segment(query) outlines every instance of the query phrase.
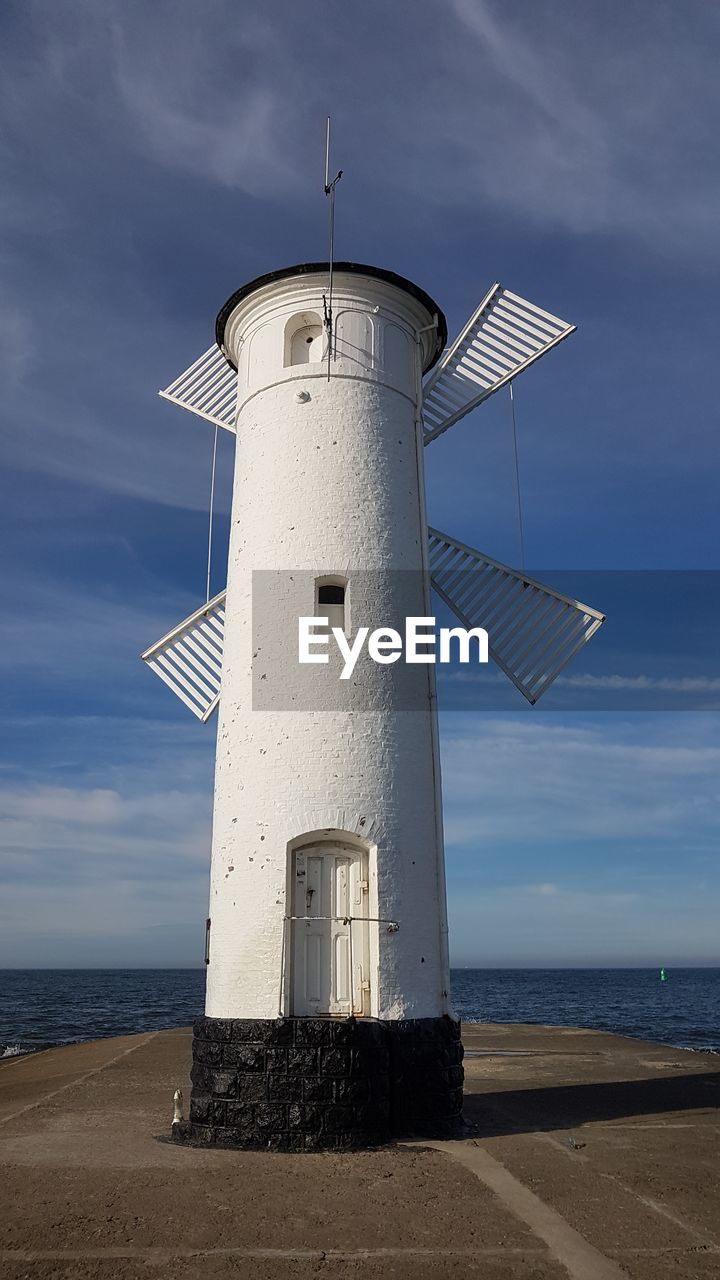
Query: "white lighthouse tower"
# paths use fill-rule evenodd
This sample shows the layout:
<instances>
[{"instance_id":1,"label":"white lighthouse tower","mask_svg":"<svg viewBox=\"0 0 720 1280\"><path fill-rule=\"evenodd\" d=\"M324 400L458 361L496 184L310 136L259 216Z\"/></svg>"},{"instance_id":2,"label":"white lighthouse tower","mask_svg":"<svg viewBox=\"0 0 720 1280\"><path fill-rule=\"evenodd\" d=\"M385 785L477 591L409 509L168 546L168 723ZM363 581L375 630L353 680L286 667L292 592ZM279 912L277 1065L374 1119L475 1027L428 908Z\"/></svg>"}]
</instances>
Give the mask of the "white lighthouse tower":
<instances>
[{"instance_id":1,"label":"white lighthouse tower","mask_svg":"<svg viewBox=\"0 0 720 1280\"><path fill-rule=\"evenodd\" d=\"M460 1029L450 1005L437 721L433 665L425 661L409 666L387 647L359 661L348 680L339 679L341 662L299 663L299 618L324 618L347 635L432 616L430 582L466 625L488 626L491 655L532 702L601 623L602 615L426 527L422 447L572 331L572 327L495 285L445 355L446 329L441 309L419 287L387 270L344 262L335 264L328 308L328 264L303 264L260 277L233 294L217 316L216 345L167 390L167 397L237 434L227 590L194 613L142 656L203 721L219 703L208 934L206 1012L195 1026L190 1121L172 1126L176 1140L293 1149L363 1145L400 1134L448 1135L460 1122L462 1086Z\"/></svg>"},{"instance_id":2,"label":"white lighthouse tower","mask_svg":"<svg viewBox=\"0 0 720 1280\"><path fill-rule=\"evenodd\" d=\"M343 263L334 273L334 340L328 379L322 315L327 271L302 267L255 282L233 296L219 314L217 340L238 372L237 444L225 619L224 666L215 781L207 1013L212 1018L357 1015L382 1019L439 1018L447 1012L449 985L439 780L432 667L424 665L417 708L407 707L407 690L392 670L378 670L374 688L360 677L347 691L333 665L309 669L298 663L298 617L325 616L348 632L389 623L400 614L428 615L429 603L424 593L427 550L422 492L421 377L441 351L436 305L418 289L390 273Z\"/></svg>"}]
</instances>

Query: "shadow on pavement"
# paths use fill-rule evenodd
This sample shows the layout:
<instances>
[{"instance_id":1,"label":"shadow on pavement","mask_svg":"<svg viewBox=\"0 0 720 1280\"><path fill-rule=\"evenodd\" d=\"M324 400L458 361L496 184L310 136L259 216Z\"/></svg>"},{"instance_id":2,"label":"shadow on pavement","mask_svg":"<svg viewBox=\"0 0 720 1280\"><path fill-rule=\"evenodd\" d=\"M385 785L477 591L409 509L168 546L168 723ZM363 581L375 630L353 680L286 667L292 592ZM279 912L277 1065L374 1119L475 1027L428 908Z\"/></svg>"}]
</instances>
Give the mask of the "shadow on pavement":
<instances>
[{"instance_id":1,"label":"shadow on pavement","mask_svg":"<svg viewBox=\"0 0 720 1280\"><path fill-rule=\"evenodd\" d=\"M720 1071L651 1079L546 1087L464 1094L464 1117L471 1130L469 1138L577 1127L586 1123L686 1111L716 1109L720 1103Z\"/></svg>"}]
</instances>

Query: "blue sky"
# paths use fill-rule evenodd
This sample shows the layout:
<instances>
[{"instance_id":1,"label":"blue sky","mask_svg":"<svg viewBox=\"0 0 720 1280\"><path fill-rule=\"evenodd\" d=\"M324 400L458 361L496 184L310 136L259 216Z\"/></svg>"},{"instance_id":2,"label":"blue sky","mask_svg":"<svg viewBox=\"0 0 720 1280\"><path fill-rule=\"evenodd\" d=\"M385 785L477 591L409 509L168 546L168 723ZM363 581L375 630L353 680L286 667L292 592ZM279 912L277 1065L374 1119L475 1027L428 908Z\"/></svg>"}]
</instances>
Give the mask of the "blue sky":
<instances>
[{"instance_id":1,"label":"blue sky","mask_svg":"<svg viewBox=\"0 0 720 1280\"><path fill-rule=\"evenodd\" d=\"M325 256L326 216L321 180L324 115L333 112L336 162L346 170L338 192L337 252L400 271L438 297L454 333L494 279L578 324L578 333L516 384L528 564L549 570L718 570L716 362L720 15L707 4L648 1L503 5L479 0L242 5L223 0L24 1L5 5L1 21L0 368L3 385L2 541L5 608L0 618L4 745L0 776L0 965L193 964L200 959L206 906L214 728L202 728L136 660L139 651L203 600L211 430L154 394L210 343L217 307L245 280L281 265ZM717 711L666 713L662 697L642 712L621 698L616 708L443 712L444 784L453 953L458 964L720 963L717 937L720 735ZM518 556L508 400L497 397L426 450L429 514L433 525L512 564ZM717 693L717 579L707 576L709 610L661 573L649 625L601 633L604 677L656 682L662 617L687 619L688 645L703 656L693 672ZM222 586L232 441L221 439L216 591ZM588 650L571 668L576 681L600 669ZM683 676L676 644L671 675Z\"/></svg>"}]
</instances>

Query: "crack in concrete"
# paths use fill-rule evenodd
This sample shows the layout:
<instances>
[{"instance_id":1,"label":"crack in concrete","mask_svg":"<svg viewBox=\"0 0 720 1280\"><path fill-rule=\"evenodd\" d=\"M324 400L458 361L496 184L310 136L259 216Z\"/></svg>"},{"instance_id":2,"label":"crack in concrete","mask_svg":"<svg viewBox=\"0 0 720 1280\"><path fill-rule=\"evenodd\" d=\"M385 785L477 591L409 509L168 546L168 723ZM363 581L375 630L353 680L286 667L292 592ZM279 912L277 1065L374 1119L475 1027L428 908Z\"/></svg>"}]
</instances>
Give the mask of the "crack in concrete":
<instances>
[{"instance_id":1,"label":"crack in concrete","mask_svg":"<svg viewBox=\"0 0 720 1280\"><path fill-rule=\"evenodd\" d=\"M79 1250L0 1250L0 1261L8 1262L116 1260L129 1259L162 1262L188 1258L239 1257L255 1260L372 1261L387 1258L473 1258L477 1256L493 1258L547 1258L547 1250L537 1248L517 1248L481 1246L460 1248L393 1247L355 1250L298 1248L266 1248L237 1246L176 1249L120 1247Z\"/></svg>"}]
</instances>

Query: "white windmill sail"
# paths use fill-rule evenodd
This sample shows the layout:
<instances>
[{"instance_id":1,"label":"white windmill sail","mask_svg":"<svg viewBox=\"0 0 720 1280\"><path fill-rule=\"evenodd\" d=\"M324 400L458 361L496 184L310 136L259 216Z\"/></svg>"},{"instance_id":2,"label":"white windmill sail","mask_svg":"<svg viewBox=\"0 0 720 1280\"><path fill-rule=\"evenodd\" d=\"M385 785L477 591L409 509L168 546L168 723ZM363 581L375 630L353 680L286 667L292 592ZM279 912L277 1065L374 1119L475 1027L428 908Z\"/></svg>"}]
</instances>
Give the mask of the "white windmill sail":
<instances>
[{"instance_id":1,"label":"white windmill sail","mask_svg":"<svg viewBox=\"0 0 720 1280\"><path fill-rule=\"evenodd\" d=\"M491 288L453 344L448 348L423 388L423 411L424 443L432 441L574 331L576 327L543 310L496 283Z\"/></svg>"},{"instance_id":2,"label":"white windmill sail","mask_svg":"<svg viewBox=\"0 0 720 1280\"><path fill-rule=\"evenodd\" d=\"M221 681L225 610L225 591L223 591L184 620L142 654L142 659L201 721L206 722L218 703Z\"/></svg>"},{"instance_id":3,"label":"white windmill sail","mask_svg":"<svg viewBox=\"0 0 720 1280\"><path fill-rule=\"evenodd\" d=\"M576 652L592 637L604 620L603 614L540 583L431 528L429 532L429 563L432 586L466 628L483 627L488 633L488 648L492 658L530 702L534 704Z\"/></svg>"},{"instance_id":4,"label":"white windmill sail","mask_svg":"<svg viewBox=\"0 0 720 1280\"><path fill-rule=\"evenodd\" d=\"M229 365L217 345L213 345L165 389L159 392L161 397L188 410L205 419L234 433L237 408L237 371Z\"/></svg>"}]
</instances>

